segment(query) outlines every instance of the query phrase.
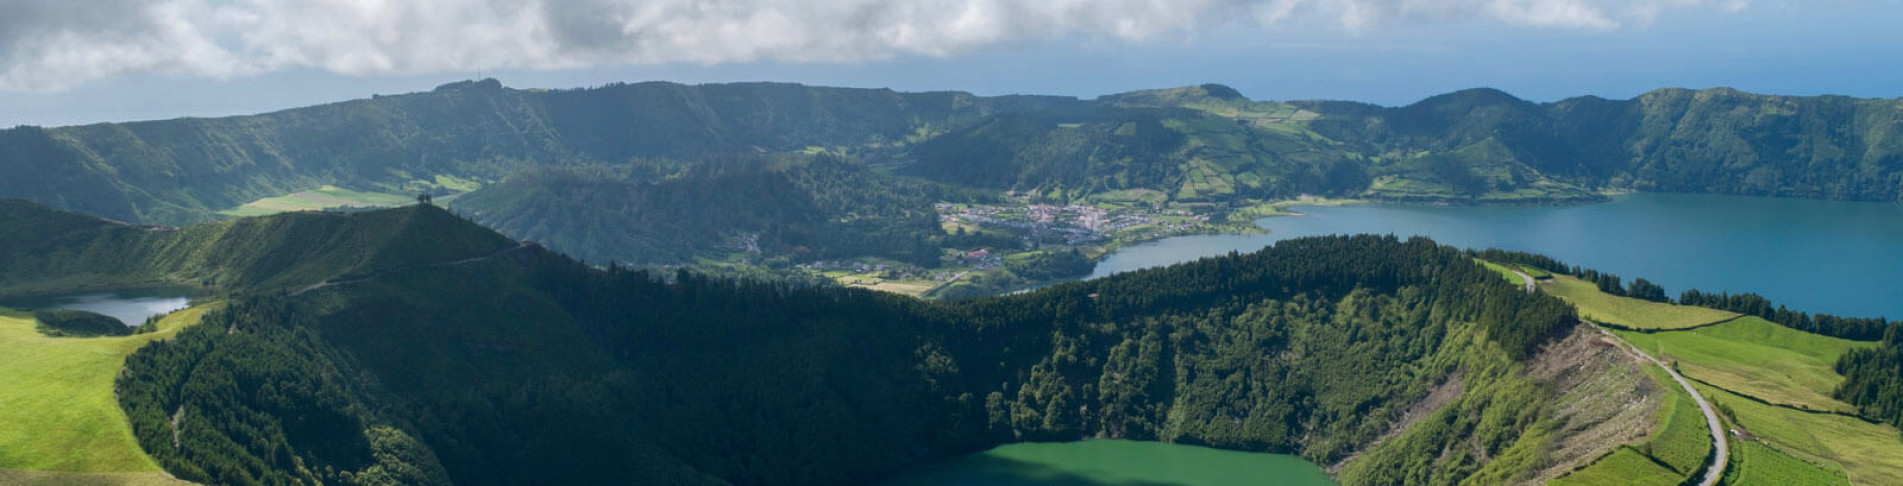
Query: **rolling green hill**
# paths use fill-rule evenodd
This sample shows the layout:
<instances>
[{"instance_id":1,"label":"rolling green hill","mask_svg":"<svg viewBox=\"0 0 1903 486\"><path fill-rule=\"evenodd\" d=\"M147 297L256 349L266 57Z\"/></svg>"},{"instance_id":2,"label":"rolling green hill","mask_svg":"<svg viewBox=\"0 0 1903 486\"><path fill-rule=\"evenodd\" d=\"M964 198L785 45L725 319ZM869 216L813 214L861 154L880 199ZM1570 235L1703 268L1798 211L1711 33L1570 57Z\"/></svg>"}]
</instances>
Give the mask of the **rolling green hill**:
<instances>
[{"instance_id":1,"label":"rolling green hill","mask_svg":"<svg viewBox=\"0 0 1903 486\"><path fill-rule=\"evenodd\" d=\"M1321 462L1350 460L1352 484L1383 483L1394 474L1445 479L1530 477L1541 469L1567 412L1546 403L1568 388L1527 370L1553 339L1574 332L1572 312L1556 299L1522 292L1458 251L1425 241L1363 236L1291 240L1269 250L1059 286L1014 297L935 303L861 290L805 287L591 268L532 246L520 246L431 206L351 214L287 214L159 231L94 221L70 241L113 239L129 245L231 249L231 257L166 271L92 264L87 252L71 257L95 281L139 281L155 275L209 273L231 302L174 338L134 352L115 386L139 443L168 473L212 485L321 480L327 484L705 483L830 484L870 481L911 465L1013 441L1115 437L1195 443L1231 449L1298 453ZM341 247L352 259L317 255L287 277L250 278L248 272L298 248L322 248L360 235L376 244ZM1441 383L1454 383L1458 399L1418 405ZM63 212L27 205L21 221L67 219ZM1418 413L1434 426L1396 429L1395 421ZM1476 454L1443 455L1452 444L1479 444ZM216 228L221 238L177 238L204 230ZM289 291L318 278L332 283L303 292ZM247 225L272 225L273 232L235 231Z\"/></svg>"},{"instance_id":2,"label":"rolling green hill","mask_svg":"<svg viewBox=\"0 0 1903 486\"><path fill-rule=\"evenodd\" d=\"M900 145L990 113L1077 104L1073 98L1015 96L979 97L963 93L897 93L887 90L822 88L766 83L688 86L670 83L617 84L578 90L515 90L487 80L447 84L431 92L379 97L242 117L174 120L52 128L20 127L0 132L0 197L17 197L128 222L172 224L207 220L251 201L330 186L375 193L458 192L535 167L624 163L633 158L686 158L723 153L800 151L812 147L865 152Z\"/></svg>"},{"instance_id":3,"label":"rolling green hill","mask_svg":"<svg viewBox=\"0 0 1903 486\"><path fill-rule=\"evenodd\" d=\"M354 205L390 205L419 193L471 197L455 202L511 237L547 242L555 250L591 259L686 264L712 256L727 239L769 237L763 258L878 257L925 264L935 252L912 198L957 192L887 175L891 173L989 193L1011 190L1036 202L1179 203L1211 209L1312 195L1406 202L1469 204L1564 204L1603 201L1611 191L1670 191L1894 201L1903 197L1903 109L1893 100L1752 95L1731 90L1659 90L1627 101L1586 97L1539 104L1489 89L1464 90L1396 108L1334 101L1256 102L1221 84L1139 91L1086 99L1037 96L979 96L956 92L907 93L766 83L687 85L667 83L616 84L573 90L517 90L486 80L447 84L432 91L342 102L260 115L0 130L0 194L131 223L180 224L279 211ZM676 177L707 161L820 153L844 156L874 169L824 182L815 170L783 176ZM647 211L697 206L709 211L672 217ZM866 201L906 200L906 210L873 209ZM761 191L737 198L725 184Z\"/></svg>"},{"instance_id":4,"label":"rolling green hill","mask_svg":"<svg viewBox=\"0 0 1903 486\"><path fill-rule=\"evenodd\" d=\"M12 293L54 292L88 288L113 288L178 285L251 290L296 289L333 279L359 277L409 266L451 261L490 254L514 246L514 242L432 206L415 206L350 216L334 213L290 213L201 224L180 228L133 226L100 220L17 200L0 200L0 212L17 244L0 249L0 290Z\"/></svg>"},{"instance_id":5,"label":"rolling green hill","mask_svg":"<svg viewBox=\"0 0 1903 486\"><path fill-rule=\"evenodd\" d=\"M1660 89L1626 101L1583 96L1552 103L1531 103L1496 90L1474 89L1434 97L1396 109L1342 102L1295 102L1296 106L1322 114L1309 128L1329 138L1358 142L1364 151L1405 157L1411 154L1456 154L1477 150L1495 153L1483 160L1511 160L1558 183L1633 190L1802 197L1851 200L1896 201L1903 197L1903 107L1896 100L1758 95L1720 88L1702 90Z\"/></svg>"},{"instance_id":6,"label":"rolling green hill","mask_svg":"<svg viewBox=\"0 0 1903 486\"><path fill-rule=\"evenodd\" d=\"M653 169L668 173L640 175L632 169L617 171L544 170L519 174L455 200L453 209L511 236L537 242L587 261L644 264L692 261L696 258L740 253L776 268L820 258L845 258L868 255L925 265L938 265L939 241L945 236L933 204L969 196L934 184L883 177L852 161L824 154L816 156L736 156L698 159L682 168Z\"/></svg>"}]
</instances>

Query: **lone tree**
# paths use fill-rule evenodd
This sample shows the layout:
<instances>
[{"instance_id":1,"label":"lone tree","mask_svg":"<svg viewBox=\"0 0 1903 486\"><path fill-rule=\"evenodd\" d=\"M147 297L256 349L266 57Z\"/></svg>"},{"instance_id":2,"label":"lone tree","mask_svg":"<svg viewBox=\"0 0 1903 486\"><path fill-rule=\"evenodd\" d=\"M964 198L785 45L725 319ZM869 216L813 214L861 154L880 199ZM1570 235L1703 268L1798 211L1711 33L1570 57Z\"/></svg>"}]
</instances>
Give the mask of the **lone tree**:
<instances>
[{"instance_id":1,"label":"lone tree","mask_svg":"<svg viewBox=\"0 0 1903 486\"><path fill-rule=\"evenodd\" d=\"M432 198L429 194L425 193L421 193L416 196L417 203L424 205L432 205Z\"/></svg>"}]
</instances>

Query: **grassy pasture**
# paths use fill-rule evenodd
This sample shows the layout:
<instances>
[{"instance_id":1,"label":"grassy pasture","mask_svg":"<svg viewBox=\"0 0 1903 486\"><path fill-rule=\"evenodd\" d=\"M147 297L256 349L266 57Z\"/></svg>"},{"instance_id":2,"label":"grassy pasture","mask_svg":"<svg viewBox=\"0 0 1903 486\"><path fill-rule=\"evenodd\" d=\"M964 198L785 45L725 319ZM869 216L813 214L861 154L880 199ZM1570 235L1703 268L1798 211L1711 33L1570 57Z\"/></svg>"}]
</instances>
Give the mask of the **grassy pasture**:
<instances>
[{"instance_id":1,"label":"grassy pasture","mask_svg":"<svg viewBox=\"0 0 1903 486\"><path fill-rule=\"evenodd\" d=\"M1600 291L1593 283L1566 276L1557 276L1542 283L1542 287L1546 292L1566 300L1578 307L1582 317L1594 321L1634 329L1680 329L1709 324L1737 317L1736 313L1694 306L1684 306L1611 295Z\"/></svg>"},{"instance_id":2,"label":"grassy pasture","mask_svg":"<svg viewBox=\"0 0 1903 486\"><path fill-rule=\"evenodd\" d=\"M1515 268L1528 275L1537 279L1549 279L1554 276L1551 272L1538 268L1527 265L1514 265Z\"/></svg>"},{"instance_id":3,"label":"grassy pasture","mask_svg":"<svg viewBox=\"0 0 1903 486\"><path fill-rule=\"evenodd\" d=\"M1792 456L1760 442L1734 440L1731 461L1722 484L1730 486L1846 486L1851 484L1843 472L1815 464Z\"/></svg>"},{"instance_id":4,"label":"grassy pasture","mask_svg":"<svg viewBox=\"0 0 1903 486\"><path fill-rule=\"evenodd\" d=\"M1787 452L1793 457L1824 465L1826 469L1840 467L1847 473L1851 483L1877 485L1903 484L1903 440L1899 440L1898 430L1887 425L1873 424L1854 417L1804 411L1760 403L1713 387L1698 385L1701 392L1732 419L1733 424L1768 445Z\"/></svg>"},{"instance_id":5,"label":"grassy pasture","mask_svg":"<svg viewBox=\"0 0 1903 486\"><path fill-rule=\"evenodd\" d=\"M20 471L48 471L86 473L159 472L159 466L143 452L135 440L129 424L114 395L114 381L129 354L149 342L167 338L197 321L210 306L199 306L175 312L162 320L158 332L132 336L87 338L51 338L37 332L31 316L12 312L0 313L0 376L7 380L0 388L0 468L15 470L0 473L0 483L65 484L73 478L61 479L49 474L29 474ZM157 484L128 477L125 484Z\"/></svg>"},{"instance_id":6,"label":"grassy pasture","mask_svg":"<svg viewBox=\"0 0 1903 486\"><path fill-rule=\"evenodd\" d=\"M1476 260L1491 270L1499 274L1509 282L1515 285L1525 285L1525 281L1506 266L1482 260Z\"/></svg>"},{"instance_id":7,"label":"grassy pasture","mask_svg":"<svg viewBox=\"0 0 1903 486\"><path fill-rule=\"evenodd\" d=\"M1704 417L1696 402L1661 369L1648 365L1647 370L1655 382L1674 390L1672 398L1664 403L1659 415L1660 419L1659 432L1650 440L1639 448L1658 461L1670 466L1682 475L1687 476L1700 470L1712 448L1708 427Z\"/></svg>"},{"instance_id":8,"label":"grassy pasture","mask_svg":"<svg viewBox=\"0 0 1903 486\"><path fill-rule=\"evenodd\" d=\"M16 486L188 486L196 484L176 479L162 472L112 473L76 473L14 470L0 469L0 484Z\"/></svg>"},{"instance_id":9,"label":"grassy pasture","mask_svg":"<svg viewBox=\"0 0 1903 486\"><path fill-rule=\"evenodd\" d=\"M1554 486L1591 486L1613 484L1674 486L1684 481L1687 477L1661 465L1638 450L1628 447L1620 447L1612 453L1584 468L1548 483Z\"/></svg>"},{"instance_id":10,"label":"grassy pasture","mask_svg":"<svg viewBox=\"0 0 1903 486\"><path fill-rule=\"evenodd\" d=\"M220 211L219 214L238 217L263 215L294 211L315 210L336 207L372 207L400 205L414 200L410 197L388 194L355 191L331 186L323 186L319 189L282 196L265 198L250 202L236 208Z\"/></svg>"},{"instance_id":11,"label":"grassy pasture","mask_svg":"<svg viewBox=\"0 0 1903 486\"><path fill-rule=\"evenodd\" d=\"M1664 360L1677 362L1680 371L1689 377L1773 403L1811 409L1851 412L1854 408L1830 397L1830 392L1844 380L1832 368L1838 358L1849 349L1873 345L1796 331L1755 317L1746 317L1717 325L1682 331L1647 333L1616 331L1622 338Z\"/></svg>"}]
</instances>

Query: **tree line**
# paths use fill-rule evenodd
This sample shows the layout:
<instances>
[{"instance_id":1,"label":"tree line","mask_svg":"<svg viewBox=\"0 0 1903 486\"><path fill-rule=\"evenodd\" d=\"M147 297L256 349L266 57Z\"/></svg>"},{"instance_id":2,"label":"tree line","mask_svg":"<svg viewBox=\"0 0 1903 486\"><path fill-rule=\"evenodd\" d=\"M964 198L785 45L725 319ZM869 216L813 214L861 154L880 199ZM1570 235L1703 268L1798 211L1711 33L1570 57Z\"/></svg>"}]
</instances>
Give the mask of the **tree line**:
<instances>
[{"instance_id":1,"label":"tree line","mask_svg":"<svg viewBox=\"0 0 1903 486\"><path fill-rule=\"evenodd\" d=\"M466 265L413 267L303 294L242 296L171 341L146 347L130 358L118 392L143 447L180 478L218 484L519 484L523 483L830 484L871 482L907 466L1015 441L1123 437L1301 454L1321 462L1340 460L1378 437L1435 383L1459 370L1507 370L1577 323L1570 306L1548 295L1523 293L1459 252L1424 239L1362 236L1289 239L1270 249L1057 286L1016 296L936 303L862 290L633 270L615 264L603 271L548 252L526 251ZM1480 468L1484 455L1435 456L1434 451L1478 442L1484 454L1501 454L1542 425L1537 388L1508 400L1465 403L1447 430L1369 457L1370 468L1455 482Z\"/></svg>"}]
</instances>

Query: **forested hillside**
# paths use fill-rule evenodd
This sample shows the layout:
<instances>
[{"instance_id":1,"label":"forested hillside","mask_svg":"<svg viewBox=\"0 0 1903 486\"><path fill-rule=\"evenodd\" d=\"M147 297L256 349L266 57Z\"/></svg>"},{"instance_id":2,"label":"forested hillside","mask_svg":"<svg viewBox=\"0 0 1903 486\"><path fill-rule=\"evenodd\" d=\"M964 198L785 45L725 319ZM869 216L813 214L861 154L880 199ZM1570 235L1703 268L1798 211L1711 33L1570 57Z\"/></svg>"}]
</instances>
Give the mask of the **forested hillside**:
<instances>
[{"instance_id":1,"label":"forested hillside","mask_svg":"<svg viewBox=\"0 0 1903 486\"><path fill-rule=\"evenodd\" d=\"M515 238L546 242L552 249L592 260L684 264L757 250L759 264L804 264L823 259L869 257L931 266L944 248L928 220L929 204L1012 194L1029 203L1080 203L1221 215L1226 208L1306 195L1453 204L1560 204L1602 201L1609 192L1634 190L1762 195L1886 201L1903 200L1903 107L1894 100L1753 95L1725 89L1655 91L1628 101L1585 97L1536 104L1493 89L1466 90L1394 108L1336 101L1258 102L1220 84L1140 91L1086 100L1065 97L981 96L955 92L915 93L760 83L689 86L669 83L618 84L575 90L516 90L487 80L448 84L429 92L379 97L258 115L0 131L0 194L131 223L181 224L276 210L312 209L430 194ZM288 206L240 206L316 190ZM828 161L808 168L802 160L818 155Z\"/></svg>"},{"instance_id":2,"label":"forested hillside","mask_svg":"<svg viewBox=\"0 0 1903 486\"><path fill-rule=\"evenodd\" d=\"M455 210L511 236L534 241L590 262L673 263L708 254L744 253L769 266L782 267L815 259L869 255L924 265L937 265L942 231L934 203L996 196L880 176L858 163L824 153L817 156L719 155L671 165L648 160L610 170L547 169L522 173L455 201Z\"/></svg>"},{"instance_id":3,"label":"forested hillside","mask_svg":"<svg viewBox=\"0 0 1903 486\"><path fill-rule=\"evenodd\" d=\"M1406 107L1390 108L1343 102L1298 102L1294 104L1323 114L1310 128L1328 137L1362 143L1364 152L1379 152L1392 157L1413 153L1450 154L1479 150L1494 152L1484 160L1512 160L1554 180L1583 186L1656 191L1802 197L1849 200L1896 201L1903 198L1903 105L1896 100L1758 95L1720 88L1702 90L1660 89L1626 101L1583 96L1552 103L1531 103L1496 90L1476 89L1437 96Z\"/></svg>"},{"instance_id":4,"label":"forested hillside","mask_svg":"<svg viewBox=\"0 0 1903 486\"><path fill-rule=\"evenodd\" d=\"M129 222L176 224L211 219L215 213L262 197L277 196L330 184L361 190L398 193L465 191L484 181L496 181L529 168L623 163L637 157L684 159L708 154L799 151L812 147L866 152L907 143L991 113L1073 105L1074 98L1009 96L979 97L964 93L897 93L887 90L824 88L765 83L689 86L670 83L615 84L597 88L555 91L506 89L493 80L444 85L431 92L379 97L242 117L173 120L54 128L20 127L0 132L0 194Z\"/></svg>"},{"instance_id":5,"label":"forested hillside","mask_svg":"<svg viewBox=\"0 0 1903 486\"><path fill-rule=\"evenodd\" d=\"M130 226L59 210L24 201L0 199L0 216L16 241L0 249L0 289L9 292L63 291L78 288L120 288L165 285L177 285L227 289L294 289L334 279L360 277L400 268L477 257L510 248L515 242L428 205L350 215L317 212L285 214L200 224L182 228Z\"/></svg>"},{"instance_id":6,"label":"forested hillside","mask_svg":"<svg viewBox=\"0 0 1903 486\"><path fill-rule=\"evenodd\" d=\"M1018 296L938 303L861 290L806 287L588 267L533 246L518 246L430 205L349 215L284 215L260 221L340 221L336 233L382 225L395 233L378 247L441 249L405 257L412 265L372 268L306 291L243 278L217 280L218 289L239 297L172 341L146 347L130 359L117 393L145 450L180 478L219 484L272 484L296 481L354 484L662 483L835 484L871 481L913 464L1014 441L1125 437L1300 454L1324 463L1351 459L1341 477L1349 484L1385 484L1399 477L1507 483L1547 468L1567 409L1554 404L1567 389L1525 371L1546 344L1575 330L1572 309L1550 296L1524 293L1456 250L1422 239L1364 236L1289 240L1269 249L1054 287ZM1465 398L1428 406L1424 425L1397 430L1394 425L1438 386ZM263 250L205 264L205 268L254 268L281 252ZM232 235L267 249L307 241ZM32 207L14 212L52 220L64 213ZM190 239L177 246L223 248L213 239ZM401 231L428 220L431 232Z\"/></svg>"}]
</instances>

